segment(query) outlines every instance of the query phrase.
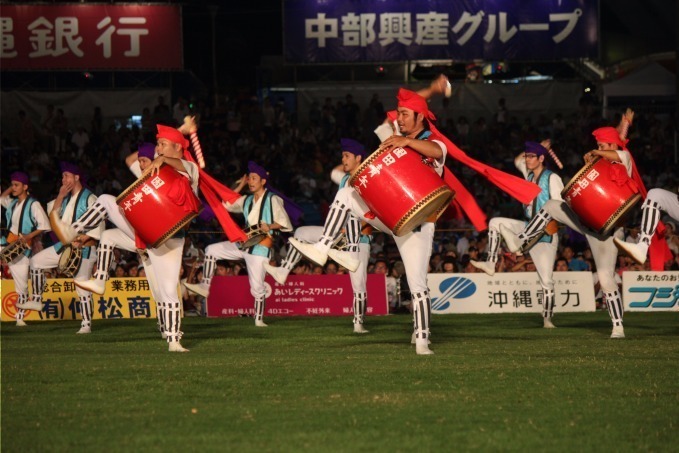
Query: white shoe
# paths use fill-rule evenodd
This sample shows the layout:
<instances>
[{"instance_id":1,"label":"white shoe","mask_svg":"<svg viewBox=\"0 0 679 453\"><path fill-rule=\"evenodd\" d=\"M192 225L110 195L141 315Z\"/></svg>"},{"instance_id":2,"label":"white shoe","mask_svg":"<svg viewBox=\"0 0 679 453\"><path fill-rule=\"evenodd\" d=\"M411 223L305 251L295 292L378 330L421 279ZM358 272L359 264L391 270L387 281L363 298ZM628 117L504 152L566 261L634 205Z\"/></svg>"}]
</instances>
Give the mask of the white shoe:
<instances>
[{"instance_id":1,"label":"white shoe","mask_svg":"<svg viewBox=\"0 0 679 453\"><path fill-rule=\"evenodd\" d=\"M90 334L91 332L91 327L89 326L84 326L80 328L80 330L75 334Z\"/></svg>"},{"instance_id":2,"label":"white shoe","mask_svg":"<svg viewBox=\"0 0 679 453\"><path fill-rule=\"evenodd\" d=\"M282 267L275 267L270 265L269 263L265 262L264 267L267 273L271 275L274 280L279 284L284 285L290 272L286 268Z\"/></svg>"},{"instance_id":3,"label":"white shoe","mask_svg":"<svg viewBox=\"0 0 679 453\"><path fill-rule=\"evenodd\" d=\"M161 339L166 340L167 338L167 334L165 332L161 332Z\"/></svg>"},{"instance_id":4,"label":"white shoe","mask_svg":"<svg viewBox=\"0 0 679 453\"><path fill-rule=\"evenodd\" d=\"M411 336L411 344L416 344L416 334L414 331ZM427 339L427 344L431 344L431 339L430 341L429 335Z\"/></svg>"},{"instance_id":5,"label":"white shoe","mask_svg":"<svg viewBox=\"0 0 679 453\"><path fill-rule=\"evenodd\" d=\"M617 238L614 238L615 245L621 250L630 256L634 260L639 264L643 264L646 260L649 246L644 243L631 243L623 241Z\"/></svg>"},{"instance_id":6,"label":"white shoe","mask_svg":"<svg viewBox=\"0 0 679 453\"><path fill-rule=\"evenodd\" d=\"M328 252L328 257L335 261L337 263L344 267L351 272L355 272L358 268L360 264L360 261L354 258L351 252L336 250L338 249L330 249Z\"/></svg>"},{"instance_id":7,"label":"white shoe","mask_svg":"<svg viewBox=\"0 0 679 453\"><path fill-rule=\"evenodd\" d=\"M27 327L27 325L25 321L23 320L16 320L16 326L19 327Z\"/></svg>"},{"instance_id":8,"label":"white shoe","mask_svg":"<svg viewBox=\"0 0 679 453\"><path fill-rule=\"evenodd\" d=\"M189 290L199 295L207 298L209 294L209 288L206 284L202 283L184 283L184 286Z\"/></svg>"},{"instance_id":9,"label":"white shoe","mask_svg":"<svg viewBox=\"0 0 679 453\"><path fill-rule=\"evenodd\" d=\"M255 320L255 326L258 327L268 327L268 325L261 320Z\"/></svg>"},{"instance_id":10,"label":"white shoe","mask_svg":"<svg viewBox=\"0 0 679 453\"><path fill-rule=\"evenodd\" d=\"M416 351L417 355L433 355L434 353L431 349L430 351L428 344L429 344L427 340L423 339L416 339Z\"/></svg>"},{"instance_id":11,"label":"white shoe","mask_svg":"<svg viewBox=\"0 0 679 453\"><path fill-rule=\"evenodd\" d=\"M369 331L364 328L363 324L354 324L353 331L354 333L363 334L369 333Z\"/></svg>"},{"instance_id":12,"label":"white shoe","mask_svg":"<svg viewBox=\"0 0 679 453\"><path fill-rule=\"evenodd\" d=\"M87 291L101 295L105 293L106 284L106 280L96 279L74 279L74 284L78 287Z\"/></svg>"},{"instance_id":13,"label":"white shoe","mask_svg":"<svg viewBox=\"0 0 679 453\"><path fill-rule=\"evenodd\" d=\"M42 311L43 307L43 303L41 302L29 301L30 302L16 304L16 307L21 309L28 310Z\"/></svg>"},{"instance_id":14,"label":"white shoe","mask_svg":"<svg viewBox=\"0 0 679 453\"><path fill-rule=\"evenodd\" d=\"M318 248L311 244L304 243L293 237L289 239L289 243L299 251L303 255L308 259L321 266L324 266L328 258L328 254L323 252Z\"/></svg>"},{"instance_id":15,"label":"white shoe","mask_svg":"<svg viewBox=\"0 0 679 453\"><path fill-rule=\"evenodd\" d=\"M616 339L621 338L625 338L625 335L623 326L614 326L610 338Z\"/></svg>"},{"instance_id":16,"label":"white shoe","mask_svg":"<svg viewBox=\"0 0 679 453\"><path fill-rule=\"evenodd\" d=\"M470 264L486 273L487 275L492 276L496 273L495 272L496 263L488 261L481 261L469 260Z\"/></svg>"},{"instance_id":17,"label":"white shoe","mask_svg":"<svg viewBox=\"0 0 679 453\"><path fill-rule=\"evenodd\" d=\"M168 347L169 352L189 352L189 350L183 347L182 346L179 342L171 342L167 344L169 344L169 349Z\"/></svg>"},{"instance_id":18,"label":"white shoe","mask_svg":"<svg viewBox=\"0 0 679 453\"><path fill-rule=\"evenodd\" d=\"M524 242L520 240L516 234L505 226L506 225L501 224L499 229L502 236L506 244L509 251L513 253L520 252L524 244Z\"/></svg>"},{"instance_id":19,"label":"white shoe","mask_svg":"<svg viewBox=\"0 0 679 453\"><path fill-rule=\"evenodd\" d=\"M552 322L550 318L544 318L544 321L543 328L549 329L553 329L557 327L552 323Z\"/></svg>"},{"instance_id":20,"label":"white shoe","mask_svg":"<svg viewBox=\"0 0 679 453\"><path fill-rule=\"evenodd\" d=\"M50 215L50 223L53 231L59 240L63 245L67 245L71 244L78 234L74 228L69 224L62 221L59 217L57 211L53 211Z\"/></svg>"}]
</instances>

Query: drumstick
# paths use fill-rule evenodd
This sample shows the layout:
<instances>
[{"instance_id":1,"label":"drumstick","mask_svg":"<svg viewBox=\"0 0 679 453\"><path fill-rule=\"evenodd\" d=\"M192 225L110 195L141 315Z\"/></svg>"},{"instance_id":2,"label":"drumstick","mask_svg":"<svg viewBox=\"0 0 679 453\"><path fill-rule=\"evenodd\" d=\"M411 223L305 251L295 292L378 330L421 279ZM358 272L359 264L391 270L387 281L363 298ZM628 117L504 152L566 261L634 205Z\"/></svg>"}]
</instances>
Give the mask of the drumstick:
<instances>
[{"instance_id":1,"label":"drumstick","mask_svg":"<svg viewBox=\"0 0 679 453\"><path fill-rule=\"evenodd\" d=\"M559 169L563 169L564 167L562 163L557 156L554 151L551 148L547 150L549 154L552 158L556 164Z\"/></svg>"},{"instance_id":2,"label":"drumstick","mask_svg":"<svg viewBox=\"0 0 679 453\"><path fill-rule=\"evenodd\" d=\"M195 132L191 132L190 137L191 144L196 156L199 165L201 169L205 169L205 162L202 150L200 143L198 139L197 132L193 131Z\"/></svg>"},{"instance_id":3,"label":"drumstick","mask_svg":"<svg viewBox=\"0 0 679 453\"><path fill-rule=\"evenodd\" d=\"M629 128L632 124L634 113L631 109L628 108L621 118L621 122L619 128L620 128L619 132L621 140L625 140L627 137Z\"/></svg>"},{"instance_id":4,"label":"drumstick","mask_svg":"<svg viewBox=\"0 0 679 453\"><path fill-rule=\"evenodd\" d=\"M560 170L564 168L562 163L553 150L552 151L551 144L551 140L547 139L548 140L544 140L541 143L547 150L549 154L556 164L557 166Z\"/></svg>"}]
</instances>

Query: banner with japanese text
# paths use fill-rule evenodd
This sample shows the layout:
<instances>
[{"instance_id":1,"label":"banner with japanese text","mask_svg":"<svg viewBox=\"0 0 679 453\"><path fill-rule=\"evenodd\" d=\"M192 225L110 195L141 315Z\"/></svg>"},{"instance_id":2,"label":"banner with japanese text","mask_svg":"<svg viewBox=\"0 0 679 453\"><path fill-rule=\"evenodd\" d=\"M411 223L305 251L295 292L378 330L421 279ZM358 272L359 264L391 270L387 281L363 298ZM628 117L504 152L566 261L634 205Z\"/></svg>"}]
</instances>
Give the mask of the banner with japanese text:
<instances>
[{"instance_id":1,"label":"banner with japanese text","mask_svg":"<svg viewBox=\"0 0 679 453\"><path fill-rule=\"evenodd\" d=\"M568 58L596 58L599 52L599 1L585 0L562 0L554 3L541 0L526 0L519 2L511 0L429 0L422 2L407 0L296 0L283 2L283 29L285 58L290 63L374 62L408 60L474 60L550 60Z\"/></svg>"},{"instance_id":2,"label":"banner with japanese text","mask_svg":"<svg viewBox=\"0 0 679 453\"><path fill-rule=\"evenodd\" d=\"M440 314L459 313L523 313L534 312L538 313L542 311L541 299L542 291L537 274L533 272L519 272L517 273L496 273L493 277L480 273L448 274L428 274L428 284L432 301L432 313ZM554 312L588 312L595 311L595 299L592 272L554 272L556 300Z\"/></svg>"},{"instance_id":3,"label":"banner with japanese text","mask_svg":"<svg viewBox=\"0 0 679 453\"><path fill-rule=\"evenodd\" d=\"M266 294L265 316L352 316L353 293L349 274L339 275L290 275L284 285L280 285L267 275L265 280ZM215 276L212 280L210 292L207 303L207 316L214 317L254 316L254 299L250 292L250 287L247 276ZM369 274L367 280L367 315L388 315L386 279L384 275Z\"/></svg>"},{"instance_id":4,"label":"banner with japanese text","mask_svg":"<svg viewBox=\"0 0 679 453\"><path fill-rule=\"evenodd\" d=\"M0 69L5 70L178 70L183 68L181 13L180 7L175 5L125 4L81 4L39 4L3 5L0 11Z\"/></svg>"},{"instance_id":5,"label":"banner with japanese text","mask_svg":"<svg viewBox=\"0 0 679 453\"><path fill-rule=\"evenodd\" d=\"M651 272L624 271L622 276L623 286L623 302L625 311L647 311L651 312L660 311L679 311L679 271Z\"/></svg>"},{"instance_id":6,"label":"banner with japanese text","mask_svg":"<svg viewBox=\"0 0 679 453\"><path fill-rule=\"evenodd\" d=\"M92 294L93 314L93 319L147 319L156 317L156 304L152 297L148 282L145 278L116 278L108 280L104 295ZM40 312L32 310L28 311L24 319L28 321L51 320L70 320L81 319L79 297L72 279L47 279L43 300L43 308ZM10 279L2 279L2 304L1 321L14 321L17 310L16 305L18 297L15 291L14 280Z\"/></svg>"}]
</instances>

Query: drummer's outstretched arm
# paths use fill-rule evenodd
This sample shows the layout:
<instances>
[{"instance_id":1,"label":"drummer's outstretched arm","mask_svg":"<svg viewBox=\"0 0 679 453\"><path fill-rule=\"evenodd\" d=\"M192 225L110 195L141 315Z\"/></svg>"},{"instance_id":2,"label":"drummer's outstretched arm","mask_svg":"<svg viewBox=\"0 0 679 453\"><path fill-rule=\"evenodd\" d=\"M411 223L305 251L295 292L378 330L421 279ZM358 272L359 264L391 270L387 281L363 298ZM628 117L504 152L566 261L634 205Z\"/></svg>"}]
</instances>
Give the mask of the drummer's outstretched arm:
<instances>
[{"instance_id":1,"label":"drummer's outstretched arm","mask_svg":"<svg viewBox=\"0 0 679 453\"><path fill-rule=\"evenodd\" d=\"M436 94L445 94L449 81L445 75L441 74L434 80L430 83L429 87L427 87L417 91L419 95L426 99L430 99L432 97Z\"/></svg>"},{"instance_id":2,"label":"drummer's outstretched arm","mask_svg":"<svg viewBox=\"0 0 679 453\"><path fill-rule=\"evenodd\" d=\"M10 194L12 190L11 184L7 189L0 194L0 198L4 198L2 199L9 197Z\"/></svg>"},{"instance_id":3,"label":"drummer's outstretched arm","mask_svg":"<svg viewBox=\"0 0 679 453\"><path fill-rule=\"evenodd\" d=\"M613 150L593 150L585 154L585 161L590 162L594 157L598 156L614 162L622 162L622 161L617 151Z\"/></svg>"},{"instance_id":4,"label":"drummer's outstretched arm","mask_svg":"<svg viewBox=\"0 0 679 453\"><path fill-rule=\"evenodd\" d=\"M168 157L163 155L159 155L156 159L154 159L149 167L145 172L150 172L155 175L159 170L163 163L181 172L187 172L181 159Z\"/></svg>"},{"instance_id":5,"label":"drummer's outstretched arm","mask_svg":"<svg viewBox=\"0 0 679 453\"><path fill-rule=\"evenodd\" d=\"M138 152L135 152L130 154L125 158L125 162L128 168L130 167L137 161L138 157Z\"/></svg>"},{"instance_id":6,"label":"drummer's outstretched arm","mask_svg":"<svg viewBox=\"0 0 679 453\"><path fill-rule=\"evenodd\" d=\"M236 181L236 183L232 188L235 192L240 193L244 188L247 184L247 180L248 176L249 175L245 174L240 179Z\"/></svg>"},{"instance_id":7,"label":"drummer's outstretched arm","mask_svg":"<svg viewBox=\"0 0 679 453\"><path fill-rule=\"evenodd\" d=\"M393 135L382 143L382 148L391 148L408 147L427 157L433 158L438 160L442 158L443 152L439 144L433 141L425 140L421 140L413 138L396 135Z\"/></svg>"}]
</instances>

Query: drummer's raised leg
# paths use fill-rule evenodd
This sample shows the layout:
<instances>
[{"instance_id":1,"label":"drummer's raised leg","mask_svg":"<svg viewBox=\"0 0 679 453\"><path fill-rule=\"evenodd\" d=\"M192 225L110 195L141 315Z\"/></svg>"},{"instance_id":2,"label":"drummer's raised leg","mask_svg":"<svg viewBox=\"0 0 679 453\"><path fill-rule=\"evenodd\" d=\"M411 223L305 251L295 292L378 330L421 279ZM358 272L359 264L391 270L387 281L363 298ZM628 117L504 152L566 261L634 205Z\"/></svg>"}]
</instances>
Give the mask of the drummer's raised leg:
<instances>
[{"instance_id":1,"label":"drummer's raised leg","mask_svg":"<svg viewBox=\"0 0 679 453\"><path fill-rule=\"evenodd\" d=\"M663 211L675 220L679 220L679 196L673 192L658 188L655 188L648 191L647 197L644 201L641 208L642 212L641 228L640 237L638 243L627 243L616 238L615 242L618 247L630 255L636 261L641 264L645 263L652 238L656 231Z\"/></svg>"},{"instance_id":2,"label":"drummer's raised leg","mask_svg":"<svg viewBox=\"0 0 679 453\"><path fill-rule=\"evenodd\" d=\"M243 259L244 254L234 243L227 241L212 244L206 247L205 252L205 261L203 273L203 280L199 283L183 283L187 288L193 292L203 297L208 298L212 279L216 270L216 263L218 259L238 260Z\"/></svg>"},{"instance_id":3,"label":"drummer's raised leg","mask_svg":"<svg viewBox=\"0 0 679 453\"><path fill-rule=\"evenodd\" d=\"M105 194L98 197L96 202L75 222L71 226L56 218L52 218L54 231L62 244L66 245L71 243L77 235L84 233L93 229L99 225L102 221L109 220L118 228L130 237L134 239L135 235L134 230L122 213L116 202L116 198L111 195Z\"/></svg>"},{"instance_id":4,"label":"drummer's raised leg","mask_svg":"<svg viewBox=\"0 0 679 453\"><path fill-rule=\"evenodd\" d=\"M97 269L92 279L84 279L77 277L74 280L75 286L100 295L104 294L106 283L109 277L109 273L113 258L113 252L116 247L132 252L136 251L134 240L118 228L104 230L102 234L97 249Z\"/></svg>"},{"instance_id":5,"label":"drummer's raised leg","mask_svg":"<svg viewBox=\"0 0 679 453\"><path fill-rule=\"evenodd\" d=\"M493 276L495 272L498 259L498 253L501 244L500 231L501 226L505 227L517 235L522 232L526 225L526 222L514 219L501 217L495 217L490 220L488 227L488 252L486 261L480 261L470 260L470 263L475 267L482 270L488 275Z\"/></svg>"},{"instance_id":6,"label":"drummer's raised leg","mask_svg":"<svg viewBox=\"0 0 679 453\"><path fill-rule=\"evenodd\" d=\"M352 272L356 270L360 263L348 252L331 249L332 245L345 227L350 213L360 220L365 221L380 231L391 232L378 218L364 216L371 211L352 187L344 187L338 191L332 204L323 228L323 233L320 240L313 244L306 244L294 238L290 238L290 243L305 256L319 265L324 265L329 257Z\"/></svg>"},{"instance_id":7,"label":"drummer's raised leg","mask_svg":"<svg viewBox=\"0 0 679 453\"><path fill-rule=\"evenodd\" d=\"M287 252L286 256L279 267L271 266L268 262L263 264L265 269L279 284L285 284L289 274L304 256L294 247L290 247ZM320 240L324 228L320 226L305 226L296 229L293 237L303 242L312 244Z\"/></svg>"}]
</instances>

